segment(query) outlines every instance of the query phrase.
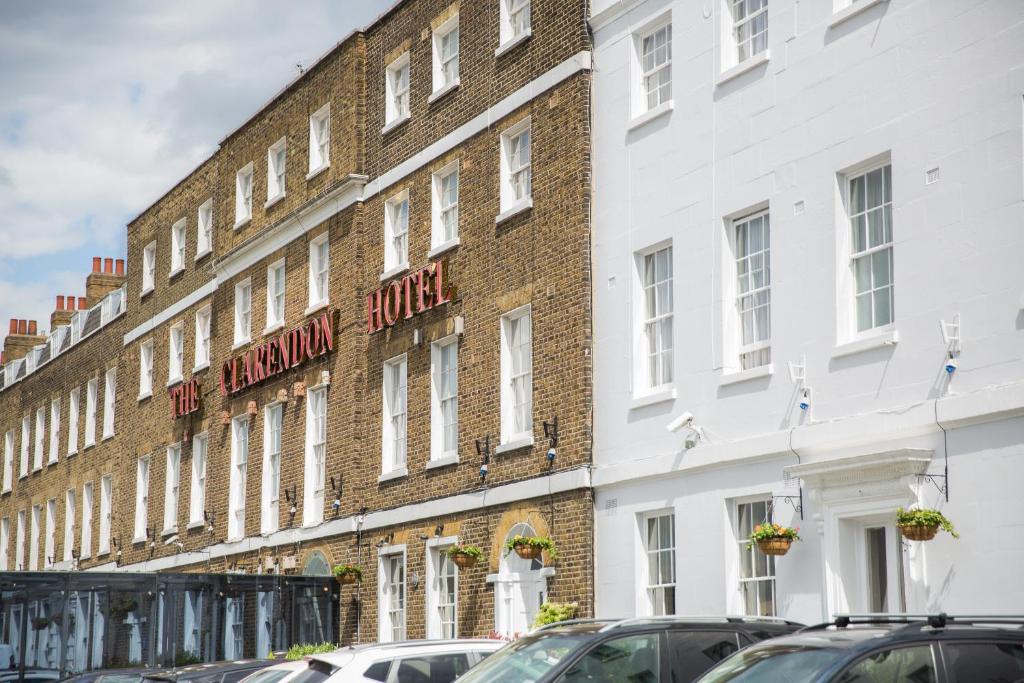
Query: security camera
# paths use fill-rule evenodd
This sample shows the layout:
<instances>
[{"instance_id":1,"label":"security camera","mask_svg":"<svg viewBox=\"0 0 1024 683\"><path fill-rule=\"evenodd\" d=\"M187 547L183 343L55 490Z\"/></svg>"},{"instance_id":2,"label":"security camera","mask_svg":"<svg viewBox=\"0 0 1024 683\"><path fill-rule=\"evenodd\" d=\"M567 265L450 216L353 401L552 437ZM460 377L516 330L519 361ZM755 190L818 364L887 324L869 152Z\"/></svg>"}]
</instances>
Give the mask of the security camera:
<instances>
[{"instance_id":1,"label":"security camera","mask_svg":"<svg viewBox=\"0 0 1024 683\"><path fill-rule=\"evenodd\" d=\"M804 411L808 410L810 406L811 402L810 393L810 388L805 388L802 393L799 403L799 408Z\"/></svg>"},{"instance_id":2,"label":"security camera","mask_svg":"<svg viewBox=\"0 0 1024 683\"><path fill-rule=\"evenodd\" d=\"M546 456L549 463L553 463L556 457L556 451L553 447L548 449Z\"/></svg>"},{"instance_id":3,"label":"security camera","mask_svg":"<svg viewBox=\"0 0 1024 683\"><path fill-rule=\"evenodd\" d=\"M479 472L481 479L485 478L487 476L488 472L488 465L485 463L481 465Z\"/></svg>"},{"instance_id":4,"label":"security camera","mask_svg":"<svg viewBox=\"0 0 1024 683\"><path fill-rule=\"evenodd\" d=\"M675 432L682 428L691 426L693 422L694 418L693 414L687 411L680 415L674 420L667 425L666 429L671 432Z\"/></svg>"},{"instance_id":5,"label":"security camera","mask_svg":"<svg viewBox=\"0 0 1024 683\"><path fill-rule=\"evenodd\" d=\"M949 354L945 363L944 368L947 374L951 375L957 370L958 366L958 362L956 358L951 354Z\"/></svg>"},{"instance_id":6,"label":"security camera","mask_svg":"<svg viewBox=\"0 0 1024 683\"><path fill-rule=\"evenodd\" d=\"M332 504L332 508L336 511L340 510L341 504L341 503L340 499L336 498L335 498Z\"/></svg>"}]
</instances>

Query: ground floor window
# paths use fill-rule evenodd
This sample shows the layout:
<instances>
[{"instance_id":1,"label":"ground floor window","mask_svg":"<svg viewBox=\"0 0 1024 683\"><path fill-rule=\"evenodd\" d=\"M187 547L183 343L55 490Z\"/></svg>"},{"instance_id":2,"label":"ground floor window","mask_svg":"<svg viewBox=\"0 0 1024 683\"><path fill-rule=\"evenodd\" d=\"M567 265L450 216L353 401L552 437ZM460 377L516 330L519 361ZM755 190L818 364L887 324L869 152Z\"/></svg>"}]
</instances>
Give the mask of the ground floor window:
<instances>
[{"instance_id":1,"label":"ground floor window","mask_svg":"<svg viewBox=\"0 0 1024 683\"><path fill-rule=\"evenodd\" d=\"M244 605L243 596L227 597L225 604L224 659L238 659L244 657Z\"/></svg>"},{"instance_id":2,"label":"ground floor window","mask_svg":"<svg viewBox=\"0 0 1024 683\"><path fill-rule=\"evenodd\" d=\"M735 517L737 526L736 539L739 545L740 564L739 581L742 598L744 614L752 616L776 616L775 560L773 556L766 555L758 550L756 546L748 547L749 539L755 527L771 521L772 507L771 498L736 503Z\"/></svg>"},{"instance_id":3,"label":"ground floor window","mask_svg":"<svg viewBox=\"0 0 1024 683\"><path fill-rule=\"evenodd\" d=\"M675 538L674 517L672 512L647 514L642 517L642 526L646 580L645 583L646 613L655 616L675 614L676 609L675 594L676 587Z\"/></svg>"},{"instance_id":4,"label":"ground floor window","mask_svg":"<svg viewBox=\"0 0 1024 683\"><path fill-rule=\"evenodd\" d=\"M406 611L405 555L404 548L382 553L380 559L380 626L379 639L383 642L394 642L404 640L406 636Z\"/></svg>"},{"instance_id":5,"label":"ground floor window","mask_svg":"<svg viewBox=\"0 0 1024 683\"><path fill-rule=\"evenodd\" d=\"M427 605L428 613L427 634L428 638L438 638L451 639L457 637L457 616L458 570L447 552L452 543L439 544L428 548L428 598Z\"/></svg>"}]
</instances>

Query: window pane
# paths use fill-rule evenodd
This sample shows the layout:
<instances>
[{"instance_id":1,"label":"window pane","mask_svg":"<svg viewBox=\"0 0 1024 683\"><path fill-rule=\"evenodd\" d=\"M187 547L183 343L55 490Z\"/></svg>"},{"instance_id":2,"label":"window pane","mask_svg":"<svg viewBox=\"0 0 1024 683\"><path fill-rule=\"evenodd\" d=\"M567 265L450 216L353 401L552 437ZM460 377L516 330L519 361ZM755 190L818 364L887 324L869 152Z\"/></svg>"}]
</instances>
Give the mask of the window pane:
<instances>
[{"instance_id":1,"label":"window pane","mask_svg":"<svg viewBox=\"0 0 1024 683\"><path fill-rule=\"evenodd\" d=\"M839 679L840 683L935 683L936 679L935 666L930 644L922 646L898 648L869 655L847 670Z\"/></svg>"},{"instance_id":2,"label":"window pane","mask_svg":"<svg viewBox=\"0 0 1024 683\"><path fill-rule=\"evenodd\" d=\"M668 630L670 656L673 664L673 680L695 681L703 673L739 649L735 635L732 631L712 632Z\"/></svg>"},{"instance_id":3,"label":"window pane","mask_svg":"<svg viewBox=\"0 0 1024 683\"><path fill-rule=\"evenodd\" d=\"M1004 681L1018 681L1024 678L1024 646L1020 643L998 642L988 643L948 643L943 646L953 683L1000 683Z\"/></svg>"},{"instance_id":4,"label":"window pane","mask_svg":"<svg viewBox=\"0 0 1024 683\"><path fill-rule=\"evenodd\" d=\"M660 673L660 636L656 634L644 634L605 642L595 647L567 671L563 679L567 683L581 683L595 681L642 681L646 683L656 683L661 680Z\"/></svg>"}]
</instances>

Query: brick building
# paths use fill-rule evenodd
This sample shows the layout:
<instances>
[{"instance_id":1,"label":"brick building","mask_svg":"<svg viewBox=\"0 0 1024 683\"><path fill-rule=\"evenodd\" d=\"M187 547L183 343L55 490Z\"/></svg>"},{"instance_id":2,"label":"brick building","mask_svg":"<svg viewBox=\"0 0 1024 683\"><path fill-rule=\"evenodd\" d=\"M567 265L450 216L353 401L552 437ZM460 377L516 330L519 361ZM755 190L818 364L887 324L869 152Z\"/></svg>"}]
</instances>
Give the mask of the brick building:
<instances>
[{"instance_id":1,"label":"brick building","mask_svg":"<svg viewBox=\"0 0 1024 683\"><path fill-rule=\"evenodd\" d=\"M363 568L362 584L342 588L335 606L342 642L523 632L543 599L579 602L581 617L592 613L590 173L590 61L586 0L405 0L365 29L348 36L221 142L216 152L128 225L127 268L94 266L80 312L59 301L49 336L9 335L0 400L0 432L6 437L4 492L0 498L0 561L8 569L44 568L130 571L318 574L345 562ZM261 655L279 642L268 603L229 598L219 608L225 635L189 640L197 615L168 646L206 658ZM551 535L559 557L529 561L504 553L504 542L515 533ZM485 558L472 568L457 570L443 551L456 542L479 546ZM19 470L27 451L37 465Z\"/></svg>"}]
</instances>

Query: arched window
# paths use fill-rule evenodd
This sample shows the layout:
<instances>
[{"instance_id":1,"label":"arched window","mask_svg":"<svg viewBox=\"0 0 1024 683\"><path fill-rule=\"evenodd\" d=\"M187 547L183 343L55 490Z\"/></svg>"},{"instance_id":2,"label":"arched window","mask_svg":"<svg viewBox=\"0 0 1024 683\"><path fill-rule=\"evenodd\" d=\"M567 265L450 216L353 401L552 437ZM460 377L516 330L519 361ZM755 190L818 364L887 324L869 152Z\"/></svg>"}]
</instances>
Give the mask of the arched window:
<instances>
[{"instance_id":1,"label":"arched window","mask_svg":"<svg viewBox=\"0 0 1024 683\"><path fill-rule=\"evenodd\" d=\"M499 568L499 573L488 576L488 582L494 583L495 607L495 631L503 636L510 637L528 632L531 628L541 605L547 598L547 577L554 575L554 569L544 566L542 558L527 560L520 557L513 551L507 553L503 548ZM514 525L505 537L505 543L516 535L535 536L536 532L529 523L521 522Z\"/></svg>"},{"instance_id":2,"label":"arched window","mask_svg":"<svg viewBox=\"0 0 1024 683\"><path fill-rule=\"evenodd\" d=\"M310 576L331 576L332 572L331 568L326 558L322 552L318 551L314 551L309 556L303 568L303 575Z\"/></svg>"}]
</instances>

